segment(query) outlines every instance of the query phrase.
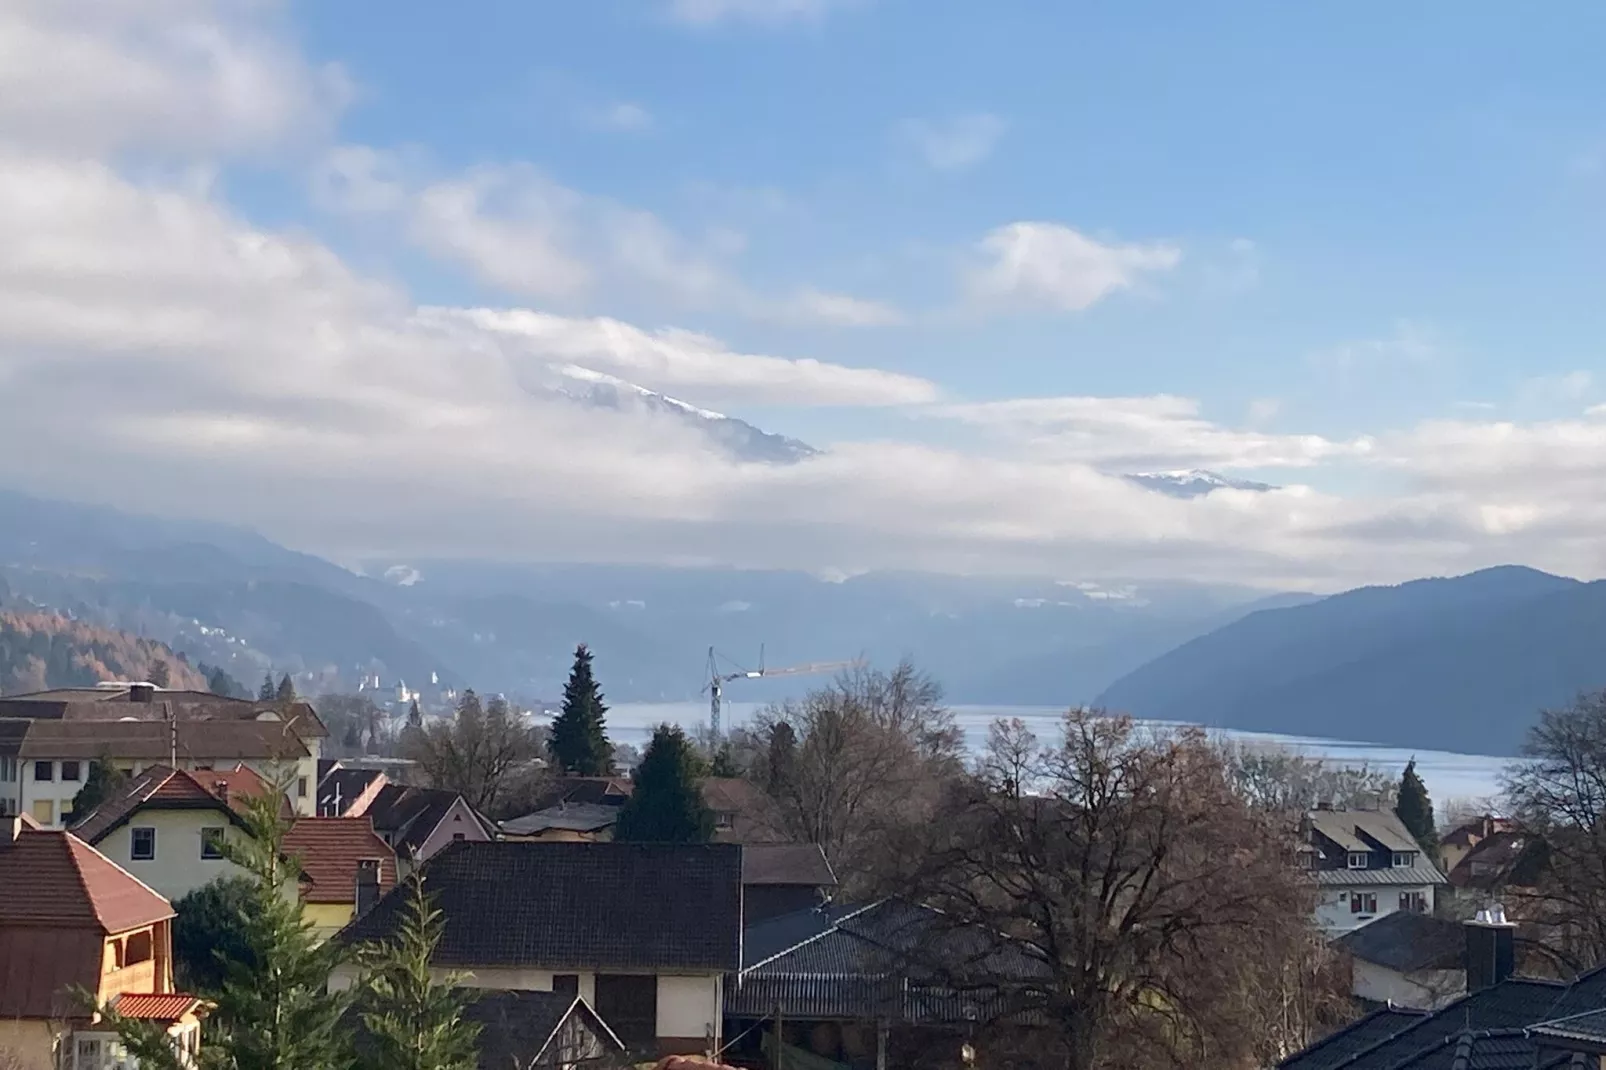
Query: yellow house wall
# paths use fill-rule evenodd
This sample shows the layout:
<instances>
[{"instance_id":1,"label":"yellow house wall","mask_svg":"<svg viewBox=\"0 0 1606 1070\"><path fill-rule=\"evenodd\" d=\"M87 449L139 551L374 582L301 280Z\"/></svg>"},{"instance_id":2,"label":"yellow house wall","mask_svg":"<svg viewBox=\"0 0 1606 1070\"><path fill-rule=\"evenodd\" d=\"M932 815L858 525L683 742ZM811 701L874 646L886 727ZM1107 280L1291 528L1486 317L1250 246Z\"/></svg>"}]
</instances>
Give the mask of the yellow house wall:
<instances>
[{"instance_id":1,"label":"yellow house wall","mask_svg":"<svg viewBox=\"0 0 1606 1070\"><path fill-rule=\"evenodd\" d=\"M303 918L312 928L316 937L320 940L327 940L352 920L355 904L347 903L338 904L306 903L303 906Z\"/></svg>"},{"instance_id":2,"label":"yellow house wall","mask_svg":"<svg viewBox=\"0 0 1606 1070\"><path fill-rule=\"evenodd\" d=\"M15 1056L19 1061L19 1070L54 1070L54 1035L48 1022L34 1019L15 1020L0 1020L0 1062L4 1062L4 1056Z\"/></svg>"}]
</instances>

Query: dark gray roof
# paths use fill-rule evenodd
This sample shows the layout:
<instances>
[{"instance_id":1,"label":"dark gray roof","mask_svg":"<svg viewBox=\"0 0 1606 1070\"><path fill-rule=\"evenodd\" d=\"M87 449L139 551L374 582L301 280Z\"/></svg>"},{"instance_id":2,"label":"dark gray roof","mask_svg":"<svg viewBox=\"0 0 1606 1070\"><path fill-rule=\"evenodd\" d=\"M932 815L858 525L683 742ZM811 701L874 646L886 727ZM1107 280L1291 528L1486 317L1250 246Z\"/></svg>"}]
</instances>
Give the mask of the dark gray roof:
<instances>
[{"instance_id":1,"label":"dark gray roof","mask_svg":"<svg viewBox=\"0 0 1606 1070\"><path fill-rule=\"evenodd\" d=\"M1383 1007L1336 1031L1282 1063L1281 1067L1296 1067L1300 1070L1332 1070L1343 1065L1354 1056L1371 1048L1427 1016L1427 1012L1391 1007Z\"/></svg>"},{"instance_id":2,"label":"dark gray roof","mask_svg":"<svg viewBox=\"0 0 1606 1070\"><path fill-rule=\"evenodd\" d=\"M383 775L380 770L340 767L336 766L323 775L317 788L317 811L320 816L343 816L352 803L379 777Z\"/></svg>"},{"instance_id":3,"label":"dark gray roof","mask_svg":"<svg viewBox=\"0 0 1606 1070\"><path fill-rule=\"evenodd\" d=\"M17 755L30 724L29 720L0 717L0 755L6 755L13 756Z\"/></svg>"},{"instance_id":4,"label":"dark gray roof","mask_svg":"<svg viewBox=\"0 0 1606 1070\"><path fill-rule=\"evenodd\" d=\"M512 1067L528 1067L538 1059L570 1015L581 1015L608 1050L623 1054L624 1046L590 1006L577 995L552 992L522 991L483 992L465 1008L463 1017L480 1025L479 1048L479 1067L483 1070L507 1070Z\"/></svg>"},{"instance_id":5,"label":"dark gray roof","mask_svg":"<svg viewBox=\"0 0 1606 1070\"><path fill-rule=\"evenodd\" d=\"M1365 1046L1341 1035L1347 1031L1364 1028L1367 1018L1279 1064L1286 1070L1432 1070L1441 1067L1447 1070L1529 1070L1535 1066L1566 1065L1542 1060L1536 1063L1537 1040L1530 1027L1606 1006L1606 968L1593 969L1569 983L1516 977L1453 1001L1436 1012L1403 1024L1400 1029ZM1337 1062L1322 1054L1333 1045L1345 1046L1352 1053ZM1455 1052L1464 1044L1468 1052L1458 1065Z\"/></svg>"},{"instance_id":6,"label":"dark gray roof","mask_svg":"<svg viewBox=\"0 0 1606 1070\"><path fill-rule=\"evenodd\" d=\"M513 967L563 969L636 969L734 972L739 968L741 937L741 848L736 845L685 845L495 841L461 841L444 848L424 865L425 886L444 916L444 931L434 961L447 967ZM387 895L370 912L344 930L339 938L348 944L388 938L396 932L405 907L405 888Z\"/></svg>"},{"instance_id":7,"label":"dark gray roof","mask_svg":"<svg viewBox=\"0 0 1606 1070\"><path fill-rule=\"evenodd\" d=\"M1570 1041L1576 1041L1606 1049L1606 1009L1596 1009L1568 1017L1546 1022L1534 1027L1532 1032L1543 1038Z\"/></svg>"},{"instance_id":8,"label":"dark gray roof","mask_svg":"<svg viewBox=\"0 0 1606 1070\"><path fill-rule=\"evenodd\" d=\"M743 968L747 969L828 931L843 918L864 908L866 904L828 904L780 915L746 925L743 938Z\"/></svg>"},{"instance_id":9,"label":"dark gray roof","mask_svg":"<svg viewBox=\"0 0 1606 1070\"><path fill-rule=\"evenodd\" d=\"M1338 938L1334 944L1357 958L1403 973L1425 970L1446 970L1464 967L1466 939L1464 927L1459 923L1412 911L1403 910L1385 915Z\"/></svg>"},{"instance_id":10,"label":"dark gray roof","mask_svg":"<svg viewBox=\"0 0 1606 1070\"><path fill-rule=\"evenodd\" d=\"M373 821L375 830L387 839L400 857L419 850L461 796L454 791L386 783L379 791L365 812ZM487 826L487 834L491 831L487 822L476 813L476 819Z\"/></svg>"},{"instance_id":11,"label":"dark gray roof","mask_svg":"<svg viewBox=\"0 0 1606 1070\"><path fill-rule=\"evenodd\" d=\"M835 887L838 882L822 848L816 844L747 844L743 851L743 883L747 885L793 885L822 887Z\"/></svg>"},{"instance_id":12,"label":"dark gray roof","mask_svg":"<svg viewBox=\"0 0 1606 1070\"><path fill-rule=\"evenodd\" d=\"M563 803L501 822L504 832L513 835L533 835L552 830L583 832L596 832L610 827L617 822L621 807L609 804L581 803Z\"/></svg>"},{"instance_id":13,"label":"dark gray roof","mask_svg":"<svg viewBox=\"0 0 1606 1070\"><path fill-rule=\"evenodd\" d=\"M761 1018L779 1006L786 1015L801 1018L881 1018L898 1022L953 1023L991 1019L1029 1011L1032 1003L1024 992L1043 976L1044 967L1032 957L972 928L955 925L936 910L895 899L848 912L795 945L765 959L756 959L726 984L726 1013ZM776 925L802 916L775 918Z\"/></svg>"},{"instance_id":14,"label":"dark gray roof","mask_svg":"<svg viewBox=\"0 0 1606 1070\"><path fill-rule=\"evenodd\" d=\"M1431 865L1418 865L1407 867L1352 869L1343 868L1315 871L1311 874L1319 885L1326 887L1341 887L1374 885L1409 886L1443 885L1449 883L1444 875Z\"/></svg>"}]
</instances>

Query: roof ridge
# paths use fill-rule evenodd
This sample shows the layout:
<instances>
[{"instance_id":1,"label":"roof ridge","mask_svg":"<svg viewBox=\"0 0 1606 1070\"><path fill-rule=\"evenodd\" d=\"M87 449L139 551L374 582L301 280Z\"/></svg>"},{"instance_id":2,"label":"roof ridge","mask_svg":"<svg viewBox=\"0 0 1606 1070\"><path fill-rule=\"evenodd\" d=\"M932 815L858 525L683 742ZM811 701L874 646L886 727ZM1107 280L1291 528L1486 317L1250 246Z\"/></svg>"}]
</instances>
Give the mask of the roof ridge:
<instances>
[{"instance_id":1,"label":"roof ridge","mask_svg":"<svg viewBox=\"0 0 1606 1070\"><path fill-rule=\"evenodd\" d=\"M1391 1001L1376 1008L1341 1028L1328 1033L1319 1040L1286 1057L1276 1065L1280 1067L1334 1042L1355 1028L1375 1018L1385 1015L1402 1015L1417 1018L1429 1017L1433 1013L1421 1009L1397 1006Z\"/></svg>"}]
</instances>

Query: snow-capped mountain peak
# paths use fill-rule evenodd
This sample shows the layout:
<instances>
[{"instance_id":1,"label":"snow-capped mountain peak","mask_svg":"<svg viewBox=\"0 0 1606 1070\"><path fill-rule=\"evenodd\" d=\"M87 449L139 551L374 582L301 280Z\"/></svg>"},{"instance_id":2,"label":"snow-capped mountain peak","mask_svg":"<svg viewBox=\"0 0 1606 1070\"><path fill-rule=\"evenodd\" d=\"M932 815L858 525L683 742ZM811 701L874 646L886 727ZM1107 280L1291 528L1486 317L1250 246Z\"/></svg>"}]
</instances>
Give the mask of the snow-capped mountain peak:
<instances>
[{"instance_id":1,"label":"snow-capped mountain peak","mask_svg":"<svg viewBox=\"0 0 1606 1070\"><path fill-rule=\"evenodd\" d=\"M1260 482L1234 479L1206 470L1191 469L1128 474L1124 478L1142 487L1177 498L1192 498L1204 496L1216 490L1225 489L1264 492L1279 489L1273 485Z\"/></svg>"}]
</instances>

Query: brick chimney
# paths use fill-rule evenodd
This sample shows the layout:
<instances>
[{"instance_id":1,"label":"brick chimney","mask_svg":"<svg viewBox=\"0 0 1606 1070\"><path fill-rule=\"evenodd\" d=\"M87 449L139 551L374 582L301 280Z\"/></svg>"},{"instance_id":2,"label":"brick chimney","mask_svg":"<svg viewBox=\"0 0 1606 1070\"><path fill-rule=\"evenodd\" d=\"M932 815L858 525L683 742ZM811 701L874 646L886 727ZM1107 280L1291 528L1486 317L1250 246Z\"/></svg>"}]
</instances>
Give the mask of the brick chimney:
<instances>
[{"instance_id":1,"label":"brick chimney","mask_svg":"<svg viewBox=\"0 0 1606 1070\"><path fill-rule=\"evenodd\" d=\"M1499 983L1511 977L1515 969L1514 950L1515 924L1508 921L1502 905L1494 904L1479 911L1475 917L1466 923L1466 949L1465 962L1467 990L1470 994Z\"/></svg>"},{"instance_id":2,"label":"brick chimney","mask_svg":"<svg viewBox=\"0 0 1606 1070\"><path fill-rule=\"evenodd\" d=\"M361 917L376 903L379 897L380 870L381 862L377 859L364 859L359 861L356 878L354 913L354 917Z\"/></svg>"}]
</instances>

